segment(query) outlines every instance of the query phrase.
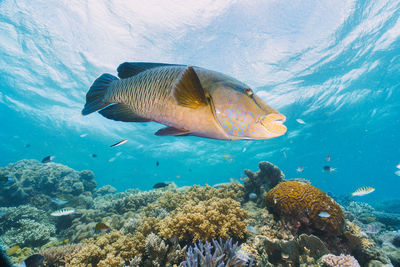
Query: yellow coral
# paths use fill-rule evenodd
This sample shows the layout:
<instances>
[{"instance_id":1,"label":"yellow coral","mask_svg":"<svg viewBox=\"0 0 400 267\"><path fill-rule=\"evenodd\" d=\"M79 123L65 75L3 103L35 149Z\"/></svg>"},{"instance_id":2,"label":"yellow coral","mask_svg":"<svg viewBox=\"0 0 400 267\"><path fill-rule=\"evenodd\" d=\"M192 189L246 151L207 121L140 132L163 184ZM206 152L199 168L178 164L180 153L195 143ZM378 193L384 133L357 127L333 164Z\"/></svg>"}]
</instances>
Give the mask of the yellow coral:
<instances>
[{"instance_id":1,"label":"yellow coral","mask_svg":"<svg viewBox=\"0 0 400 267\"><path fill-rule=\"evenodd\" d=\"M181 241L193 242L199 240L204 241L219 237L224 238L234 237L242 239L247 232L246 225L247 225L246 220L248 216L247 212L240 208L240 203L230 198L224 199L220 199L215 197L208 200L196 202L194 201L187 201L186 204L171 215L163 219L160 223L160 235L165 238L177 237Z\"/></svg>"},{"instance_id":2,"label":"yellow coral","mask_svg":"<svg viewBox=\"0 0 400 267\"><path fill-rule=\"evenodd\" d=\"M72 267L89 266L120 266L123 262L128 262L136 256L141 257L144 252L145 236L138 232L134 237L130 234L123 235L121 232L113 231L110 233L98 235L94 238L90 238L82 241L81 243L62 246L57 248L50 248L40 252L45 258L46 266L50 266L59 264Z\"/></svg>"},{"instance_id":3,"label":"yellow coral","mask_svg":"<svg viewBox=\"0 0 400 267\"><path fill-rule=\"evenodd\" d=\"M237 201L242 202L244 198L244 188L242 184L236 183L231 183L224 185L220 188L216 188L206 185L204 187L197 185L192 186L187 192L172 192L168 191L163 194L158 200L157 206L167 209L169 211L173 211L184 203L190 200L195 202L204 201L208 200L214 197L221 198L231 198Z\"/></svg>"},{"instance_id":4,"label":"yellow coral","mask_svg":"<svg viewBox=\"0 0 400 267\"><path fill-rule=\"evenodd\" d=\"M343 231L344 221L344 217L340 206L331 198L325 193L319 189L311 185L305 183L294 181L287 181L279 184L268 192L266 195L266 201L267 205L272 211L290 221L294 219L301 223L301 226L305 226L314 231L316 231L331 235L335 235L339 234ZM322 211L325 216L321 216Z\"/></svg>"}]
</instances>

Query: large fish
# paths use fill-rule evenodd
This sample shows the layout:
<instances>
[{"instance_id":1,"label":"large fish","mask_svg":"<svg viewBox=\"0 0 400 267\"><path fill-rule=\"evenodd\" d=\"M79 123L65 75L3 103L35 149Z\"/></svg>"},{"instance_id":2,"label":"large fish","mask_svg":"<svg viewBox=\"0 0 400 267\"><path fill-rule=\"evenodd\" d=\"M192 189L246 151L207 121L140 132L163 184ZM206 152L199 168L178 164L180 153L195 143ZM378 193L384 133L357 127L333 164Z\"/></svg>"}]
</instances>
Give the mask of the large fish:
<instances>
[{"instance_id":1,"label":"large fish","mask_svg":"<svg viewBox=\"0 0 400 267\"><path fill-rule=\"evenodd\" d=\"M144 122L153 121L169 126L158 130L155 134L159 136L181 136L190 135L223 140L260 139L267 139L283 135L287 130L283 123L286 118L276 110L266 104L245 84L233 78L218 72L191 66L156 63L126 63L120 65L117 70L119 78L109 74L104 74L97 78L86 95L86 103L82 112L84 116L96 111L105 117L114 120L128 122Z\"/></svg>"}]
</instances>

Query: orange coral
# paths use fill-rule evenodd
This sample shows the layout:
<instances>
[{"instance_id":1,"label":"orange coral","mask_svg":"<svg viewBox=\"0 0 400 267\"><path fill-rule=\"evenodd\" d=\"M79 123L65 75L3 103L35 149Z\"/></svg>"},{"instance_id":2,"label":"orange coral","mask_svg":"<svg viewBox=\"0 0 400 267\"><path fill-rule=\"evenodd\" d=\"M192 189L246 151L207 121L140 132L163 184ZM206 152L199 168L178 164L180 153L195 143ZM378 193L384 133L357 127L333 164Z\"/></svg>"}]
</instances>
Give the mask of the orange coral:
<instances>
[{"instance_id":1,"label":"orange coral","mask_svg":"<svg viewBox=\"0 0 400 267\"><path fill-rule=\"evenodd\" d=\"M208 200L196 202L188 200L183 208L178 208L172 215L165 218L160 222L160 236L167 238L176 237L181 241L193 242L199 240L204 241L214 239L220 237L225 239L230 237L243 238L247 231L246 227L247 225L246 220L248 216L247 212L240 208L240 203L230 198L220 199L215 197Z\"/></svg>"},{"instance_id":2,"label":"orange coral","mask_svg":"<svg viewBox=\"0 0 400 267\"><path fill-rule=\"evenodd\" d=\"M296 227L309 232L315 232L330 235L337 235L342 233L344 224L344 217L340 206L331 198L325 193L319 189L311 185L305 183L293 181L288 181L279 184L268 192L266 195L266 202L268 207L275 213L281 217L293 222Z\"/></svg>"}]
</instances>

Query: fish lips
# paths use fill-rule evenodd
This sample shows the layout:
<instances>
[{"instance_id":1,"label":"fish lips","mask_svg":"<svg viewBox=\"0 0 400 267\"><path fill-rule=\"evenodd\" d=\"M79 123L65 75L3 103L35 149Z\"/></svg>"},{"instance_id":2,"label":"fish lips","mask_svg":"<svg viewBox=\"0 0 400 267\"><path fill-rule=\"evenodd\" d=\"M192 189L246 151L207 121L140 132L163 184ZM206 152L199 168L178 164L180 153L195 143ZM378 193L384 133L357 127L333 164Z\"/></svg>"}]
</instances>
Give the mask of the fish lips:
<instances>
[{"instance_id":1,"label":"fish lips","mask_svg":"<svg viewBox=\"0 0 400 267\"><path fill-rule=\"evenodd\" d=\"M272 134L276 137L280 136L286 133L287 129L287 127L282 124L286 121L286 117L282 114L278 113L273 113L271 114L265 115L260 119L260 123Z\"/></svg>"}]
</instances>

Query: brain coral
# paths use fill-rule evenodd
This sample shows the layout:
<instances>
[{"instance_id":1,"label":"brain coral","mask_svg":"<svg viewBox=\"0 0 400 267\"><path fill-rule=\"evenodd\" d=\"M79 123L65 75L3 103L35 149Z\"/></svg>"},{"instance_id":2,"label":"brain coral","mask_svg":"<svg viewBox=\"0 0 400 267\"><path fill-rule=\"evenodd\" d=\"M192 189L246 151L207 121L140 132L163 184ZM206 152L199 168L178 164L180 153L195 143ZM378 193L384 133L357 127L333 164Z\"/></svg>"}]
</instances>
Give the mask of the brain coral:
<instances>
[{"instance_id":1,"label":"brain coral","mask_svg":"<svg viewBox=\"0 0 400 267\"><path fill-rule=\"evenodd\" d=\"M331 198L325 193L319 189L309 184L293 181L288 181L279 184L268 192L266 195L266 202L269 209L274 213L292 223L301 232L315 232L316 234L335 235L342 233L344 225L344 217L340 206Z\"/></svg>"},{"instance_id":2,"label":"brain coral","mask_svg":"<svg viewBox=\"0 0 400 267\"><path fill-rule=\"evenodd\" d=\"M167 238L177 237L180 241L193 242L198 240L205 241L218 238L226 239L231 237L238 238L243 238L247 232L246 228L247 224L246 220L248 216L247 212L240 208L240 203L230 198L224 199L212 198L208 200L196 203L192 201L188 201L183 208L178 208L172 215L165 218L160 222L160 236Z\"/></svg>"}]
</instances>

